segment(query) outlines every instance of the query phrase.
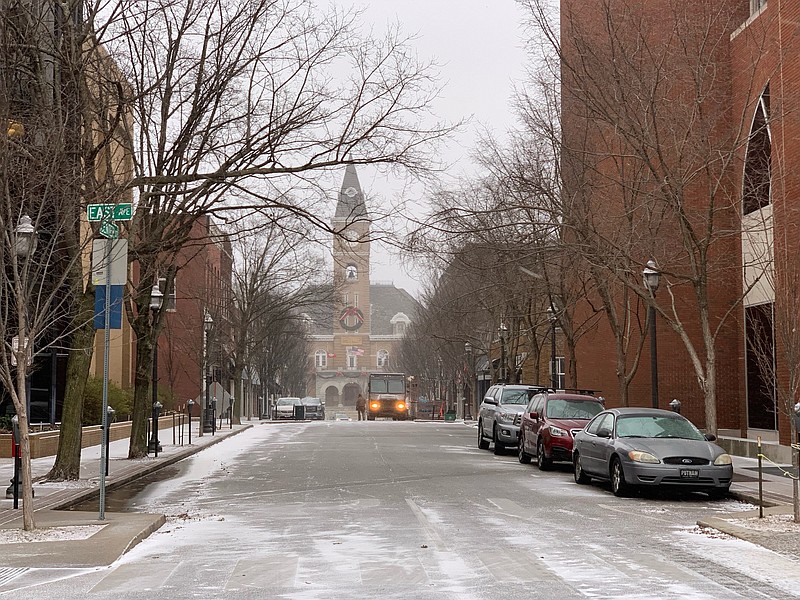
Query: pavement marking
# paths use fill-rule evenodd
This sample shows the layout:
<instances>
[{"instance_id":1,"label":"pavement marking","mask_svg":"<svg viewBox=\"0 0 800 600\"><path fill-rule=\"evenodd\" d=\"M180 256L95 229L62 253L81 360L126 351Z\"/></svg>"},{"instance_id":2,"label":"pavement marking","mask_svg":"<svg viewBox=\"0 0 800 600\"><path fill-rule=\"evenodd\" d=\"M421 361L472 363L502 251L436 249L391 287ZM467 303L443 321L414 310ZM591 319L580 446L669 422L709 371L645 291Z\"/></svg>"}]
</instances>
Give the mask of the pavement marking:
<instances>
[{"instance_id":1,"label":"pavement marking","mask_svg":"<svg viewBox=\"0 0 800 600\"><path fill-rule=\"evenodd\" d=\"M435 528L430 522L425 514L419 506L410 498L406 498L406 502L422 527L431 542L435 546L437 550L445 551L449 551L447 545L439 535Z\"/></svg>"},{"instance_id":2,"label":"pavement marking","mask_svg":"<svg viewBox=\"0 0 800 600\"><path fill-rule=\"evenodd\" d=\"M295 556L272 556L268 555L238 560L225 586L225 590L236 590L242 588L250 588L265 589L277 587L290 588L299 586L297 579L299 558Z\"/></svg>"},{"instance_id":3,"label":"pavement marking","mask_svg":"<svg viewBox=\"0 0 800 600\"><path fill-rule=\"evenodd\" d=\"M0 586L4 585L10 582L25 573L30 568L24 567L18 568L0 568Z\"/></svg>"},{"instance_id":4,"label":"pavement marking","mask_svg":"<svg viewBox=\"0 0 800 600\"><path fill-rule=\"evenodd\" d=\"M113 591L128 592L133 589L140 591L159 589L176 569L189 567L179 564L150 562L144 570L140 563L128 563L115 568L91 589L91 592L100 592Z\"/></svg>"}]
</instances>

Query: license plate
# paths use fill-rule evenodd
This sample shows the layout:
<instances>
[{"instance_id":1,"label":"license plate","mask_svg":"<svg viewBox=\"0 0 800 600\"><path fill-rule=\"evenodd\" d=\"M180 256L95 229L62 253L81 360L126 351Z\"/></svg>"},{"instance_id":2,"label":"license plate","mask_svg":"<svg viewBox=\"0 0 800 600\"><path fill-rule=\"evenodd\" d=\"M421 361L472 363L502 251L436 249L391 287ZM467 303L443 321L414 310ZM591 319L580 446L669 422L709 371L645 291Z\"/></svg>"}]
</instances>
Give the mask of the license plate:
<instances>
[{"instance_id":1,"label":"license plate","mask_svg":"<svg viewBox=\"0 0 800 600\"><path fill-rule=\"evenodd\" d=\"M699 469L680 469L680 478L699 478Z\"/></svg>"}]
</instances>

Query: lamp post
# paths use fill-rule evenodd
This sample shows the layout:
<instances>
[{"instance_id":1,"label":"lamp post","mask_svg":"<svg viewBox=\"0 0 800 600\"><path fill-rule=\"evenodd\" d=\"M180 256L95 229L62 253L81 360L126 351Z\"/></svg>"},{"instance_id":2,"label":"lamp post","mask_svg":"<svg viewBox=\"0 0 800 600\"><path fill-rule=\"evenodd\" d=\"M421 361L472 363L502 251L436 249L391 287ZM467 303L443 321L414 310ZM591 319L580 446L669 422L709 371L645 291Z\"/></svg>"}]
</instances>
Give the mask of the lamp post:
<instances>
[{"instance_id":1,"label":"lamp post","mask_svg":"<svg viewBox=\"0 0 800 600\"><path fill-rule=\"evenodd\" d=\"M505 345L506 341L506 335L508 328L502 320L498 329L501 348L501 353L500 374L499 381L503 383L507 383L506 349Z\"/></svg>"},{"instance_id":2,"label":"lamp post","mask_svg":"<svg viewBox=\"0 0 800 600\"><path fill-rule=\"evenodd\" d=\"M158 399L158 387L157 383L158 375L158 337L156 334L154 342L152 380L152 418L151 437L148 446L148 452L153 452L156 457L162 449L158 436L158 417L159 411L162 406ZM150 308L153 314L153 321L154 328L162 304L163 296L156 281L151 291Z\"/></svg>"},{"instance_id":3,"label":"lamp post","mask_svg":"<svg viewBox=\"0 0 800 600\"><path fill-rule=\"evenodd\" d=\"M550 323L551 353L550 363L551 367L551 388L554 390L558 389L559 378L557 373L556 350L556 331L558 320L557 314L552 305L547 308L548 319Z\"/></svg>"},{"instance_id":4,"label":"lamp post","mask_svg":"<svg viewBox=\"0 0 800 600\"><path fill-rule=\"evenodd\" d=\"M109 475L110 450L110 427L116 410L112 406L107 406L106 411L105 438L105 474Z\"/></svg>"},{"instance_id":5,"label":"lamp post","mask_svg":"<svg viewBox=\"0 0 800 600\"><path fill-rule=\"evenodd\" d=\"M187 403L188 421L188 445L191 445L191 436L192 418L194 402L192 399L189 399Z\"/></svg>"},{"instance_id":6,"label":"lamp post","mask_svg":"<svg viewBox=\"0 0 800 600\"><path fill-rule=\"evenodd\" d=\"M657 351L656 324L656 314L654 302L656 292L659 285L660 273L657 268L655 261L651 259L648 261L646 266L642 273L644 286L648 290L650 297L650 303L648 311L651 363L651 399L653 408L658 408L658 374Z\"/></svg>"},{"instance_id":7,"label":"lamp post","mask_svg":"<svg viewBox=\"0 0 800 600\"><path fill-rule=\"evenodd\" d=\"M205 392L205 406L202 412L203 413L201 433L212 433L214 429L214 425L213 416L211 411L210 394L211 377L209 374L209 361L208 354L209 339L213 326L213 320L209 312L204 309L204 362L203 377Z\"/></svg>"},{"instance_id":8,"label":"lamp post","mask_svg":"<svg viewBox=\"0 0 800 600\"><path fill-rule=\"evenodd\" d=\"M467 359L468 369L468 396L465 400L464 412L463 416L465 420L471 420L472 416L471 413L472 405L474 401L473 395L474 381L475 374L474 373L474 366L473 349L470 342L465 342L464 346Z\"/></svg>"}]
</instances>

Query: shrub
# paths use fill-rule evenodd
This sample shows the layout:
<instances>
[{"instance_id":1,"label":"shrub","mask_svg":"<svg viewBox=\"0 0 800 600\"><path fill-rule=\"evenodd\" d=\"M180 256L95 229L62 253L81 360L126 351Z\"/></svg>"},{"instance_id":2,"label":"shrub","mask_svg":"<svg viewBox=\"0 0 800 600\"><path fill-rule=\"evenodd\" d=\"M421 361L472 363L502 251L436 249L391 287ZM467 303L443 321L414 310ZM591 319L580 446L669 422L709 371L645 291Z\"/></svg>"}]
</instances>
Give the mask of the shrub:
<instances>
[{"instance_id":1,"label":"shrub","mask_svg":"<svg viewBox=\"0 0 800 600\"><path fill-rule=\"evenodd\" d=\"M83 416L82 421L84 425L97 425L102 423L101 415L102 407L103 379L99 377L88 377L84 393ZM124 390L109 381L108 386L108 403L115 411L114 419L117 421L130 420L133 402L133 390Z\"/></svg>"}]
</instances>

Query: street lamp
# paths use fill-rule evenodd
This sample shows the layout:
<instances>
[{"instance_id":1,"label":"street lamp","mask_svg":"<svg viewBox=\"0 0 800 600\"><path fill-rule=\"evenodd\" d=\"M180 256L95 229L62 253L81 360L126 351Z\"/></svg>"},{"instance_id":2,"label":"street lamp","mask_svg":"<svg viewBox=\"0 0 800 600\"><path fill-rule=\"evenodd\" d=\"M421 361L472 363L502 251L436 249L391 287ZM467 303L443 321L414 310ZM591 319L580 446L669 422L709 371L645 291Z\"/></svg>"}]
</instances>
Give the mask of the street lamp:
<instances>
[{"instance_id":1,"label":"street lamp","mask_svg":"<svg viewBox=\"0 0 800 600\"><path fill-rule=\"evenodd\" d=\"M554 391L559 388L559 379L557 370L556 355L556 330L558 322L557 314L552 305L547 308L547 313L551 328L551 332L550 336L551 340L551 357L550 361L551 367L551 387Z\"/></svg>"},{"instance_id":2,"label":"street lamp","mask_svg":"<svg viewBox=\"0 0 800 600\"><path fill-rule=\"evenodd\" d=\"M653 408L658 408L658 375L657 352L656 323L656 315L654 301L656 292L659 285L660 273L656 266L656 262L652 259L648 261L646 266L642 273L644 286L648 290L650 297L650 303L648 311L651 363L651 399Z\"/></svg>"},{"instance_id":3,"label":"street lamp","mask_svg":"<svg viewBox=\"0 0 800 600\"><path fill-rule=\"evenodd\" d=\"M472 404L474 400L473 398L474 372L474 366L473 349L470 342L465 342L464 347L469 369L468 376L468 382L469 380L468 388L469 398L465 399L465 402L463 418L467 420L472 418L471 413Z\"/></svg>"},{"instance_id":4,"label":"street lamp","mask_svg":"<svg viewBox=\"0 0 800 600\"><path fill-rule=\"evenodd\" d=\"M158 336L156 333L154 342L152 380L152 418L151 437L148 446L148 452L154 452L155 458L162 449L158 436L158 417L159 411L162 406L158 400L158 387L157 383L158 375ZM156 280L151 291L150 308L153 314L152 320L154 328L156 323L157 317L162 305L163 295Z\"/></svg>"},{"instance_id":5,"label":"street lamp","mask_svg":"<svg viewBox=\"0 0 800 600\"><path fill-rule=\"evenodd\" d=\"M26 214L21 216L18 224L15 230L16 235L15 242L15 251L17 256L24 259L29 257L35 250L37 243L36 231L29 216Z\"/></svg>"},{"instance_id":6,"label":"street lamp","mask_svg":"<svg viewBox=\"0 0 800 600\"><path fill-rule=\"evenodd\" d=\"M213 433L214 427L213 416L211 412L210 393L211 378L209 374L209 361L208 354L209 339L213 326L213 319L208 311L204 309L204 368L203 379L205 387L205 406L203 412L202 433Z\"/></svg>"},{"instance_id":7,"label":"street lamp","mask_svg":"<svg viewBox=\"0 0 800 600\"><path fill-rule=\"evenodd\" d=\"M191 436L192 420L194 401L190 398L187 403L188 421L188 445L191 445Z\"/></svg>"},{"instance_id":8,"label":"street lamp","mask_svg":"<svg viewBox=\"0 0 800 600\"><path fill-rule=\"evenodd\" d=\"M501 349L500 379L500 382L507 383L506 349L505 345L506 339L506 335L508 328L502 320L498 329L500 339Z\"/></svg>"}]
</instances>

